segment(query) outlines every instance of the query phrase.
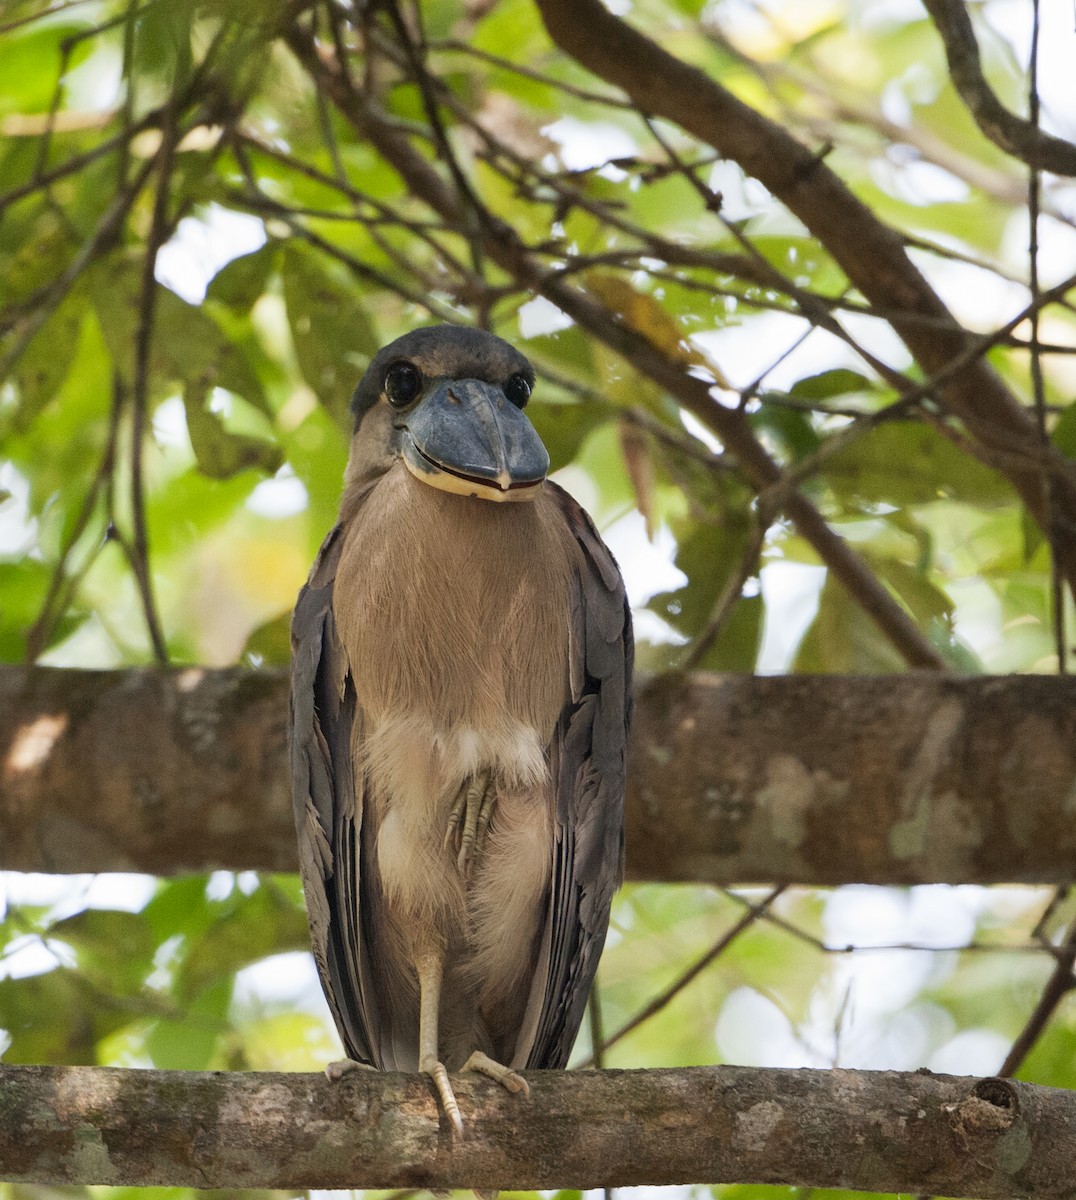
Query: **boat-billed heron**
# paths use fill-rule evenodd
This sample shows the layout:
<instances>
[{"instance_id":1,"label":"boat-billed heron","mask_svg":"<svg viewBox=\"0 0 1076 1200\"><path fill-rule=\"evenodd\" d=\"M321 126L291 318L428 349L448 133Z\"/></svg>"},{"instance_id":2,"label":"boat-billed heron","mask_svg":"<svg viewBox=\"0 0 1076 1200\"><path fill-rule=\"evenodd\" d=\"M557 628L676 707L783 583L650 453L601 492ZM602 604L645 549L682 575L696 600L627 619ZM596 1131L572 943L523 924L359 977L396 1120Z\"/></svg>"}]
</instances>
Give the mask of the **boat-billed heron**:
<instances>
[{"instance_id":1,"label":"boat-billed heron","mask_svg":"<svg viewBox=\"0 0 1076 1200\"><path fill-rule=\"evenodd\" d=\"M547 476L548 454L524 410L535 380L532 366L510 344L485 332L442 325L408 333L375 355L353 397L355 424L338 523L327 536L296 606L292 629L292 763L301 867L316 965L350 1063L388 1070L421 1070L432 1078L445 1114L459 1133L463 1125L447 1071L477 1069L516 1092L528 1090L519 1069L565 1066L585 1009L622 868L624 770L632 652L630 616L618 567L584 511Z\"/></svg>"}]
</instances>

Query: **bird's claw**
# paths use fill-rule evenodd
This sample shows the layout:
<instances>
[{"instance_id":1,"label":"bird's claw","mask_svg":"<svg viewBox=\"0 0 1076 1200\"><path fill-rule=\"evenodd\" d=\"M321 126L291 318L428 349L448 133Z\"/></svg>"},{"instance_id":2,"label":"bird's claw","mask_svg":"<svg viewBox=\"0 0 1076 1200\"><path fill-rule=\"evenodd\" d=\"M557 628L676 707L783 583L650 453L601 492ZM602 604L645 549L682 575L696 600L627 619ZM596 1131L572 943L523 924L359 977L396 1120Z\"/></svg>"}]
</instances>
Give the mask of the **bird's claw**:
<instances>
[{"instance_id":1,"label":"bird's claw","mask_svg":"<svg viewBox=\"0 0 1076 1200\"><path fill-rule=\"evenodd\" d=\"M530 1090L527 1081L514 1070L495 1061L481 1051L474 1051L460 1070L478 1072L496 1081L512 1093L528 1096ZM445 1067L439 1060L422 1064L421 1070L431 1078L437 1091L442 1110L452 1125L456 1135L462 1139L464 1135L464 1125L461 1113Z\"/></svg>"},{"instance_id":2,"label":"bird's claw","mask_svg":"<svg viewBox=\"0 0 1076 1200\"><path fill-rule=\"evenodd\" d=\"M337 1082L346 1075L355 1071L371 1071L377 1069L371 1065L352 1059L334 1060L327 1064L324 1070L327 1078L333 1082Z\"/></svg>"},{"instance_id":3,"label":"bird's claw","mask_svg":"<svg viewBox=\"0 0 1076 1200\"><path fill-rule=\"evenodd\" d=\"M459 790L450 811L444 844L446 849L455 842L457 849L457 864L461 873L467 877L482 851L491 822L495 795L495 788L489 770L481 770L463 782Z\"/></svg>"},{"instance_id":4,"label":"bird's claw","mask_svg":"<svg viewBox=\"0 0 1076 1200\"><path fill-rule=\"evenodd\" d=\"M462 1138L464 1133L463 1121L457 1101L451 1086L445 1066L439 1061L425 1063L421 1066L422 1071L430 1077L437 1091L442 1109L452 1125L457 1136Z\"/></svg>"}]
</instances>

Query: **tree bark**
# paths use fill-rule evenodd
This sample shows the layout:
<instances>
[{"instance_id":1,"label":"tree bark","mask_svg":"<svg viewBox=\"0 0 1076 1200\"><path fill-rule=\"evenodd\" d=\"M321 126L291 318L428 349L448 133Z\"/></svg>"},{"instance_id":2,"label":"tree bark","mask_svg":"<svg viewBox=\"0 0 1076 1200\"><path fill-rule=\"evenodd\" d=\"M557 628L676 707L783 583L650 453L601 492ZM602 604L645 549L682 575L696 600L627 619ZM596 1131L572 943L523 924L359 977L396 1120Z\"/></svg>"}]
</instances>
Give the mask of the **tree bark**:
<instances>
[{"instance_id":1,"label":"tree bark","mask_svg":"<svg viewBox=\"0 0 1076 1200\"><path fill-rule=\"evenodd\" d=\"M669 881L909 884L913 883L1076 882L1076 679L1032 676L958 678L930 675L882 677L753 677L698 674L640 681L631 744L627 806L628 873L631 878ZM0 667L0 868L63 872L133 870L164 874L215 868L294 870L296 865L286 756L287 684L284 672L205 669L86 671Z\"/></svg>"},{"instance_id":2,"label":"tree bark","mask_svg":"<svg viewBox=\"0 0 1076 1200\"><path fill-rule=\"evenodd\" d=\"M1071 1198L1076 1174L1076 1093L1018 1082L916 1073L763 1069L723 1066L651 1071L529 1072L530 1096L517 1098L479 1075L459 1075L454 1083L466 1123L465 1138L455 1140L424 1076L355 1072L337 1084L312 1074L179 1072L78 1067L0 1067L0 1177L17 1183L218 1188L549 1188L743 1182L979 1198Z\"/></svg>"}]
</instances>

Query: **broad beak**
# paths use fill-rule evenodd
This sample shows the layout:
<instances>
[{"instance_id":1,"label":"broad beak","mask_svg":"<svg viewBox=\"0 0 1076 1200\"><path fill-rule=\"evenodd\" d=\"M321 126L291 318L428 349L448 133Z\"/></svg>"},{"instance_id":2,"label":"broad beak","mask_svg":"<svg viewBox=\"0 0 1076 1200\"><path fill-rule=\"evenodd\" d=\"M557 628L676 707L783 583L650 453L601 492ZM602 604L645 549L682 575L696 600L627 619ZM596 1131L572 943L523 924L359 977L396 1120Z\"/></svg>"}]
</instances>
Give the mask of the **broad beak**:
<instances>
[{"instance_id":1,"label":"broad beak","mask_svg":"<svg viewBox=\"0 0 1076 1200\"><path fill-rule=\"evenodd\" d=\"M410 471L425 483L457 494L499 501L531 500L539 493L549 467L549 456L539 436L522 410L513 405L499 388L474 379L442 381L415 409L401 417L398 423L403 431L403 457Z\"/></svg>"}]
</instances>

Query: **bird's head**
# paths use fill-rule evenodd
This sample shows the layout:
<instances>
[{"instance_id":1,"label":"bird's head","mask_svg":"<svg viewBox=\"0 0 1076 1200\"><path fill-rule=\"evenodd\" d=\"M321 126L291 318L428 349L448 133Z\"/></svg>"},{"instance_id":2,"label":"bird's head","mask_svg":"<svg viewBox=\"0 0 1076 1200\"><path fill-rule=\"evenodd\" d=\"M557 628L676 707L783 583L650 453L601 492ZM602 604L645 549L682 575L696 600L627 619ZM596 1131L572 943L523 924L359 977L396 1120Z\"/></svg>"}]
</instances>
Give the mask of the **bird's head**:
<instances>
[{"instance_id":1,"label":"bird's head","mask_svg":"<svg viewBox=\"0 0 1076 1200\"><path fill-rule=\"evenodd\" d=\"M400 457L413 475L426 484L456 494L498 501L532 500L540 490L549 467L549 457L538 434L523 411L534 385L534 371L527 359L504 340L481 330L451 326L434 326L413 331L392 342L373 358L351 401L355 422L350 473L365 474L385 469Z\"/></svg>"}]
</instances>

